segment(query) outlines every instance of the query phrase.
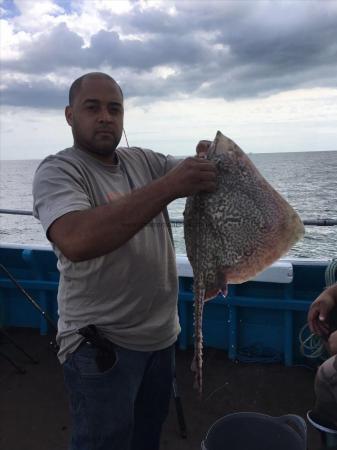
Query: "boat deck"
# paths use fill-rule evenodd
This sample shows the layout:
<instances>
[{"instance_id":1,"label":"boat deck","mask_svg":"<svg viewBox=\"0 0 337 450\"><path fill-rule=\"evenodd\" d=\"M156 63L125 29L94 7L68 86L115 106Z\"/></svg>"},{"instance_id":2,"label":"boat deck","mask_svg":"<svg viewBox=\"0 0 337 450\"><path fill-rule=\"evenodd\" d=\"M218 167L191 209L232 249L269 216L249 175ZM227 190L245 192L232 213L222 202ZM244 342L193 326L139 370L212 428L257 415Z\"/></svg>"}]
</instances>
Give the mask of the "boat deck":
<instances>
[{"instance_id":1,"label":"boat deck","mask_svg":"<svg viewBox=\"0 0 337 450\"><path fill-rule=\"evenodd\" d=\"M174 402L171 402L170 413L162 434L161 450L198 450L202 439L213 422L227 413L241 411L256 411L276 416L288 413L298 414L305 418L307 410L312 407L314 399L313 387L314 370L304 366L286 367L280 364L262 364L233 362L228 359L226 351L205 348L204 369L204 394L201 401L193 389L193 378L190 368L192 353L191 348L185 351L177 350L177 378L189 434L185 440L180 436ZM39 360L39 364L32 364L4 338L0 335L0 352L5 353L27 370L25 374L19 374L4 358L0 357L0 448L6 450L66 450L69 436L70 422L61 368L56 357L50 349L48 344L50 339L46 336L41 336L38 330L26 328L12 328L7 330L14 339L28 352ZM308 450L321 450L319 434L308 424Z\"/></svg>"}]
</instances>

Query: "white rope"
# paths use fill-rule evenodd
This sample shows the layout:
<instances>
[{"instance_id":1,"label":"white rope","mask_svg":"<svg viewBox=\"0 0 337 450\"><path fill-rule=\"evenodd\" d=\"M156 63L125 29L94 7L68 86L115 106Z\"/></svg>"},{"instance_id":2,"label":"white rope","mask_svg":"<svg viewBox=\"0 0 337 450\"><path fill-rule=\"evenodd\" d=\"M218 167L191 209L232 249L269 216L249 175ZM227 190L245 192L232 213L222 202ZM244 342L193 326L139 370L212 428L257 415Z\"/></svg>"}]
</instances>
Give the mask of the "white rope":
<instances>
[{"instance_id":1,"label":"white rope","mask_svg":"<svg viewBox=\"0 0 337 450\"><path fill-rule=\"evenodd\" d=\"M304 334L308 333L309 327L306 323L301 329L299 333L300 349L301 352L305 357L313 359L320 359L325 360L325 347L321 338L321 337L314 334L309 334L306 338Z\"/></svg>"}]
</instances>

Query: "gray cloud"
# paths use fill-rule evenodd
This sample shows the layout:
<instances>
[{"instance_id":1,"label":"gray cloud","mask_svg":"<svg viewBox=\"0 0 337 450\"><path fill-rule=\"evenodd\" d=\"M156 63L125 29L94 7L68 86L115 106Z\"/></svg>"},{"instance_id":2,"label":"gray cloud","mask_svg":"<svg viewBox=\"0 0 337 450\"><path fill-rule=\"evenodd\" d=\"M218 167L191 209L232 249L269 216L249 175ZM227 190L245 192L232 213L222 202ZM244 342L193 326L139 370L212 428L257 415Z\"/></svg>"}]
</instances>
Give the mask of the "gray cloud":
<instances>
[{"instance_id":1,"label":"gray cloud","mask_svg":"<svg viewBox=\"0 0 337 450\"><path fill-rule=\"evenodd\" d=\"M138 40L121 40L117 32L102 30L92 36L90 47L84 47L84 40L73 32L69 30L66 24L62 23L32 43L21 48L23 55L19 60L3 61L3 68L24 73L48 73L62 68L77 67L83 68L92 67L98 67L104 63L116 68L129 67L139 70L148 70L159 65L170 64L186 65L199 63L206 60L209 56L209 50L211 50L191 36L175 36L177 35L151 37L145 42Z\"/></svg>"},{"instance_id":2,"label":"gray cloud","mask_svg":"<svg viewBox=\"0 0 337 450\"><path fill-rule=\"evenodd\" d=\"M117 31L100 31L91 38L90 47L85 47L82 38L62 24L42 35L34 42L21 47L22 56L19 60L3 61L3 70L41 77L50 73L80 73L109 67L112 75L120 81L127 97L137 97L141 102L180 94L231 99L269 95L287 89L322 86L336 87L337 59L337 8L329 2L210 2L176 2L177 14L172 15L157 9L142 10L136 5L129 14L115 16L107 11L102 13L107 27L111 29L117 24L123 34L146 36L145 40L122 39ZM67 89L48 82L32 81L29 87L26 83L8 82L2 92L2 100L5 104L44 107L57 107L64 104ZM155 68L165 65L176 69L175 74L164 79L155 75Z\"/></svg>"},{"instance_id":3,"label":"gray cloud","mask_svg":"<svg viewBox=\"0 0 337 450\"><path fill-rule=\"evenodd\" d=\"M31 107L52 109L57 108L62 108L67 104L68 88L57 85L49 80L36 80L31 82L15 81L11 81L6 88L1 91L1 102L3 105L16 106L27 106Z\"/></svg>"},{"instance_id":4,"label":"gray cloud","mask_svg":"<svg viewBox=\"0 0 337 450\"><path fill-rule=\"evenodd\" d=\"M144 42L137 40L120 40L118 34L114 32L101 31L92 37L90 48L86 50L90 61L96 64L105 63L117 68L124 67L129 67L140 70L148 70L154 67L166 64L176 64L184 66L201 62L207 58L208 52L206 47L195 40L195 38L188 36L179 37L175 35L153 37Z\"/></svg>"},{"instance_id":5,"label":"gray cloud","mask_svg":"<svg viewBox=\"0 0 337 450\"><path fill-rule=\"evenodd\" d=\"M36 74L40 75L45 73L49 73L64 67L78 66L81 62L81 54L84 43L83 39L75 33L69 30L66 24L62 23L50 31L45 33L32 41L33 42L23 44L20 49L22 55L20 59L7 60L2 63L2 68L8 71L13 71L30 74Z\"/></svg>"}]
</instances>

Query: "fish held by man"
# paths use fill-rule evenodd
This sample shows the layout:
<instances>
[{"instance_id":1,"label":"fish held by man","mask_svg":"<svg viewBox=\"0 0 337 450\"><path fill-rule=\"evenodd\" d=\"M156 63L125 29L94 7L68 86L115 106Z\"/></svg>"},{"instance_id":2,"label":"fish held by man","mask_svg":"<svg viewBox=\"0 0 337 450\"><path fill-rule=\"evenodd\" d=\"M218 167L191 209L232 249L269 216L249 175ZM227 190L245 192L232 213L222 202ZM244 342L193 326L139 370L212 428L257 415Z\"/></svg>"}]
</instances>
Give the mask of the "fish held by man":
<instances>
[{"instance_id":1,"label":"fish held by man","mask_svg":"<svg viewBox=\"0 0 337 450\"><path fill-rule=\"evenodd\" d=\"M202 319L204 302L215 297L220 293L226 296L228 283L235 284L242 283L251 279L286 253L304 234L304 226L298 214L287 202L263 177L246 154L231 140L218 131L206 158L215 162L218 171L216 192L212 193L200 193L187 198L184 214L184 232L187 255L192 267L194 276L194 356L191 369L195 372L195 386L201 395L202 389Z\"/></svg>"}]
</instances>

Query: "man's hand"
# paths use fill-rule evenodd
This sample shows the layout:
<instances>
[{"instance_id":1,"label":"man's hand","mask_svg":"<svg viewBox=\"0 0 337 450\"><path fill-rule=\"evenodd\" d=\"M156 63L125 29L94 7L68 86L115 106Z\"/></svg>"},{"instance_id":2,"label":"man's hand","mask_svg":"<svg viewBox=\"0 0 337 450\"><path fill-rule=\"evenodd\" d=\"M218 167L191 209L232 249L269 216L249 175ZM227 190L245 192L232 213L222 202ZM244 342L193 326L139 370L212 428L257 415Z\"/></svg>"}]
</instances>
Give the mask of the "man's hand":
<instances>
[{"instance_id":1,"label":"man's hand","mask_svg":"<svg viewBox=\"0 0 337 450\"><path fill-rule=\"evenodd\" d=\"M214 192L216 188L216 179L217 171L215 163L205 159L212 142L203 140L199 142L196 148L197 156L187 158L184 160L162 178L170 192L173 198L179 198L189 196L201 191L206 192Z\"/></svg>"},{"instance_id":2,"label":"man's hand","mask_svg":"<svg viewBox=\"0 0 337 450\"><path fill-rule=\"evenodd\" d=\"M312 304L309 310L308 315L308 321L310 329L313 333L323 337L327 338L331 332L330 323L330 318L332 311L337 305L337 283L322 292L316 299Z\"/></svg>"}]
</instances>

